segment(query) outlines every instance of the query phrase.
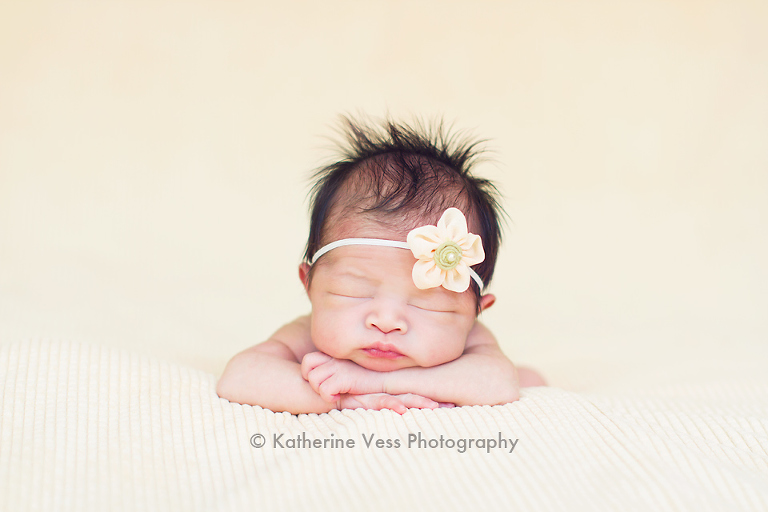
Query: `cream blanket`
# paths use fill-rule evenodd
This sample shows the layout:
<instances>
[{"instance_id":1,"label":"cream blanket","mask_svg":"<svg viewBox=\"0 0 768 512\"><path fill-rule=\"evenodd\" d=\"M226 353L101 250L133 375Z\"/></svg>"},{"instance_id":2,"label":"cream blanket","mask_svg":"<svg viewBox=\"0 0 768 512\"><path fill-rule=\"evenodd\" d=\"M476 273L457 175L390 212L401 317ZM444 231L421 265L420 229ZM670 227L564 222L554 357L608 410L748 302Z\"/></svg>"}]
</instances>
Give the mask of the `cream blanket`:
<instances>
[{"instance_id":1,"label":"cream blanket","mask_svg":"<svg viewBox=\"0 0 768 512\"><path fill-rule=\"evenodd\" d=\"M616 398L547 388L524 389L520 401L504 406L410 411L402 416L386 411L347 410L328 414L295 416L227 402L216 395L214 375L112 348L61 342L29 342L0 346L0 510L102 511L107 510L436 510L606 510L720 510L768 510L768 382L742 381L723 386L670 387L663 395Z\"/></svg>"}]
</instances>

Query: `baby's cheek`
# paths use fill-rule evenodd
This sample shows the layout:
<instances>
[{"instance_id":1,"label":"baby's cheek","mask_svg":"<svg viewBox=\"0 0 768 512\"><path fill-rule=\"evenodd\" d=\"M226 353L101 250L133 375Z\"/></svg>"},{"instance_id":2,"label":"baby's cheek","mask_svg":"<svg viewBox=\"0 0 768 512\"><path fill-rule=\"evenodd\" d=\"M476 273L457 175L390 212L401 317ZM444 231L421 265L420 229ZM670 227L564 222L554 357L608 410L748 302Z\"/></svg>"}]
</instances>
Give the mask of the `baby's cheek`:
<instances>
[{"instance_id":1,"label":"baby's cheek","mask_svg":"<svg viewBox=\"0 0 768 512\"><path fill-rule=\"evenodd\" d=\"M334 346L333 340L328 329L324 328L324 326L319 326L312 329L312 340L316 348L320 351L333 356Z\"/></svg>"},{"instance_id":2,"label":"baby's cheek","mask_svg":"<svg viewBox=\"0 0 768 512\"><path fill-rule=\"evenodd\" d=\"M459 358L463 353L466 345L465 340L455 340L445 348L444 355L446 362L452 361Z\"/></svg>"},{"instance_id":3,"label":"baby's cheek","mask_svg":"<svg viewBox=\"0 0 768 512\"><path fill-rule=\"evenodd\" d=\"M313 319L312 330L312 340L315 346L318 350L336 358L344 358L344 337L347 330L342 327L337 326L338 322L334 315L328 314L323 314Z\"/></svg>"},{"instance_id":4,"label":"baby's cheek","mask_svg":"<svg viewBox=\"0 0 768 512\"><path fill-rule=\"evenodd\" d=\"M466 343L466 336L462 336L459 331L454 328L443 330L430 338L431 340L428 347L425 347L424 353L426 357L423 366L434 366L452 361L458 358L463 354Z\"/></svg>"},{"instance_id":5,"label":"baby's cheek","mask_svg":"<svg viewBox=\"0 0 768 512\"><path fill-rule=\"evenodd\" d=\"M464 352L469 334L471 330L471 324L467 324L464 322L460 322L455 328L450 331L446 338L446 352L451 359L452 360L461 356Z\"/></svg>"}]
</instances>

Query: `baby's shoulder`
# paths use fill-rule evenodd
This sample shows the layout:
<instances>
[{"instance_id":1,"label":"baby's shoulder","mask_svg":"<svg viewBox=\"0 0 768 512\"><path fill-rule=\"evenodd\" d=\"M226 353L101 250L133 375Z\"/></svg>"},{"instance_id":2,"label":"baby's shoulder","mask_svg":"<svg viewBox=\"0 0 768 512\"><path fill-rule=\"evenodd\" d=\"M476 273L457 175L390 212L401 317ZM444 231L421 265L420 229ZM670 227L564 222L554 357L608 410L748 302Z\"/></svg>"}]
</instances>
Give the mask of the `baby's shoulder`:
<instances>
[{"instance_id":1,"label":"baby's shoulder","mask_svg":"<svg viewBox=\"0 0 768 512\"><path fill-rule=\"evenodd\" d=\"M283 344L290 349L296 357L297 361L301 361L306 354L316 350L311 338L311 315L304 315L283 326L270 336L270 340L277 341Z\"/></svg>"},{"instance_id":2,"label":"baby's shoulder","mask_svg":"<svg viewBox=\"0 0 768 512\"><path fill-rule=\"evenodd\" d=\"M478 321L476 321L469 334L466 341L465 350L468 349L484 345L498 345L497 340L489 329Z\"/></svg>"}]
</instances>

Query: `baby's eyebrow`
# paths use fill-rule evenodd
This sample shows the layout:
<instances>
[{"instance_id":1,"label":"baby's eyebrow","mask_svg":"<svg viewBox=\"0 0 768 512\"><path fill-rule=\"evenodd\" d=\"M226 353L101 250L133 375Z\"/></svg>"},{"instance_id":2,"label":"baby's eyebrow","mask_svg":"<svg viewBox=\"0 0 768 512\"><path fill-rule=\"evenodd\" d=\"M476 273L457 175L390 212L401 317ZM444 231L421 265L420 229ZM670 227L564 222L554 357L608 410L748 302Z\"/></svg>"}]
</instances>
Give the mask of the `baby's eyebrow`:
<instances>
[{"instance_id":1,"label":"baby's eyebrow","mask_svg":"<svg viewBox=\"0 0 768 512\"><path fill-rule=\"evenodd\" d=\"M333 277L337 279L346 277L361 281L364 281L369 283L373 281L371 278L363 273L352 270L348 268L342 268L344 269L335 270L333 273Z\"/></svg>"}]
</instances>

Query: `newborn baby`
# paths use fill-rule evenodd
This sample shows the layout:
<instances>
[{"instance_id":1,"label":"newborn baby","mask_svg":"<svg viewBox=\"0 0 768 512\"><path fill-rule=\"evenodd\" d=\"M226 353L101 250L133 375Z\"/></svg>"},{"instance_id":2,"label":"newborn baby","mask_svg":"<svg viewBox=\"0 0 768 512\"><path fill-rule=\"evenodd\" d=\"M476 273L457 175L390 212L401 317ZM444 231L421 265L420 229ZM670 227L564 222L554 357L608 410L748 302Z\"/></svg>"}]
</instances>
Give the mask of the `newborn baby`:
<instances>
[{"instance_id":1,"label":"newborn baby","mask_svg":"<svg viewBox=\"0 0 768 512\"><path fill-rule=\"evenodd\" d=\"M310 233L304 260L298 272L312 305L312 312L280 328L269 340L241 352L229 362L217 386L218 395L229 400L292 413L319 413L345 408L390 409L402 414L409 408L502 404L518 400L520 386L545 385L535 370L516 368L503 353L490 331L477 321L477 315L495 302L495 296L484 292L494 271L500 240L500 209L493 184L469 173L476 155L474 142L457 143L439 127L433 134L388 121L379 129L347 120L348 145L342 159L318 172L312 193Z\"/></svg>"}]
</instances>

